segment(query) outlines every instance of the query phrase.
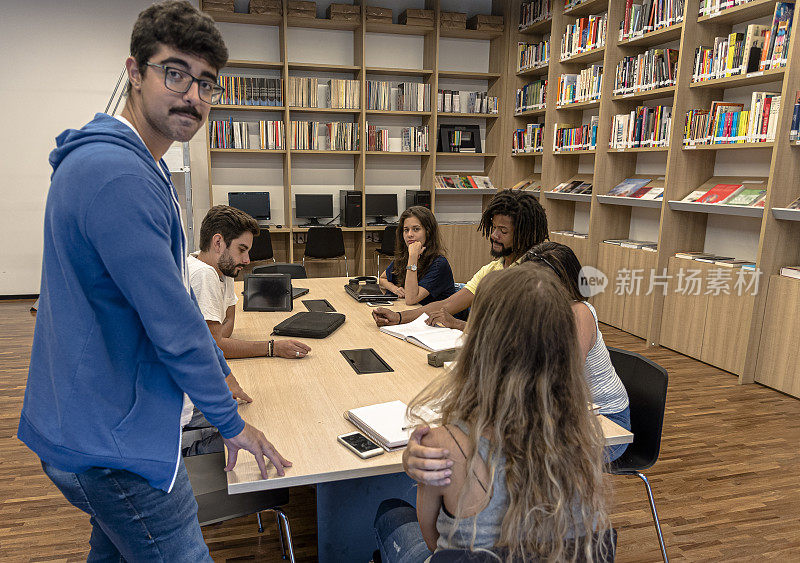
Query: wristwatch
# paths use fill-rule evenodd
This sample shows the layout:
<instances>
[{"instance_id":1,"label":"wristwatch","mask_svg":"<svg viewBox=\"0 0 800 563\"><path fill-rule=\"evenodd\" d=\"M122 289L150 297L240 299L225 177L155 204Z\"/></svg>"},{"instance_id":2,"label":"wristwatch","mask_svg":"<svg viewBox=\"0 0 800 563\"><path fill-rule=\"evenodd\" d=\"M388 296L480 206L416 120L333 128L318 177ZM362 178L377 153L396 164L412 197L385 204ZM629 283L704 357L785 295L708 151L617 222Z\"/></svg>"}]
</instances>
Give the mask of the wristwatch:
<instances>
[{"instance_id":1,"label":"wristwatch","mask_svg":"<svg viewBox=\"0 0 800 563\"><path fill-rule=\"evenodd\" d=\"M415 264L406 267L406 270L414 271L416 272L418 268L417 264Z\"/></svg>"}]
</instances>

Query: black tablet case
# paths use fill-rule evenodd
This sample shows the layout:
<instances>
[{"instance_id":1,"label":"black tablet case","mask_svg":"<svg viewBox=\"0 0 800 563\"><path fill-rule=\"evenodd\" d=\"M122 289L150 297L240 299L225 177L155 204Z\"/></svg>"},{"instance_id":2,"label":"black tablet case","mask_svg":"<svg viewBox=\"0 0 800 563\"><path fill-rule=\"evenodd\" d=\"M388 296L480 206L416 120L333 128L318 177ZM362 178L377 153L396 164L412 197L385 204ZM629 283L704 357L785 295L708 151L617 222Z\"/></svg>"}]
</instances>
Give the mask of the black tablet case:
<instances>
[{"instance_id":1,"label":"black tablet case","mask_svg":"<svg viewBox=\"0 0 800 563\"><path fill-rule=\"evenodd\" d=\"M286 336L321 339L329 336L345 322L345 315L340 313L310 312L299 312L275 326L273 330L273 334L281 336Z\"/></svg>"}]
</instances>

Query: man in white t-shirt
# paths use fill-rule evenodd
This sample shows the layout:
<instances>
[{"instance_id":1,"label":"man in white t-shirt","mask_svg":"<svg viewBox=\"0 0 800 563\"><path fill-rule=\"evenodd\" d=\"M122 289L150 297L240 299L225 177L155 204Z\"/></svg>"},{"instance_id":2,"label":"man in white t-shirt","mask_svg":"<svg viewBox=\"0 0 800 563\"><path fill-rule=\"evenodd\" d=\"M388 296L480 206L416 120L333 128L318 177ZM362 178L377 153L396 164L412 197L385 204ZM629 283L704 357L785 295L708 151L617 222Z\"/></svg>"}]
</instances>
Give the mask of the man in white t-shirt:
<instances>
[{"instance_id":1,"label":"man in white t-shirt","mask_svg":"<svg viewBox=\"0 0 800 563\"><path fill-rule=\"evenodd\" d=\"M249 251L259 231L258 223L249 214L232 207L220 205L211 208L202 222L200 234L200 251L186 259L189 281L203 316L214 339L226 358L241 358L265 356L298 359L305 357L310 351L310 347L298 340L281 340L249 341L232 338L235 316L235 306L238 300L234 288L234 278L249 261ZM222 439L216 431L193 406L190 401L185 401L181 421L186 430L195 430L191 433L185 432L182 442L184 456L222 451ZM247 402L252 401L240 388L236 396Z\"/></svg>"}]
</instances>

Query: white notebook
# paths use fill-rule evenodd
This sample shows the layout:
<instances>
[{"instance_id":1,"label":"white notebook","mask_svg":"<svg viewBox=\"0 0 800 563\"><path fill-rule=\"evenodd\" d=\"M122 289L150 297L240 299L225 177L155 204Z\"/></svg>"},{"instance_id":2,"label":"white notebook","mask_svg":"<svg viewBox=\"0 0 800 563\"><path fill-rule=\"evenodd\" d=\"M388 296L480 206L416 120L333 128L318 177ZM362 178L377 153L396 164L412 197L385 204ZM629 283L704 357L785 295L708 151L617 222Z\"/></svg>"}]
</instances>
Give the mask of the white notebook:
<instances>
[{"instance_id":1,"label":"white notebook","mask_svg":"<svg viewBox=\"0 0 800 563\"><path fill-rule=\"evenodd\" d=\"M439 351L459 347L461 344L462 331L443 327L434 327L424 324L429 315L423 313L411 323L381 327L380 330L385 333L421 347L429 351Z\"/></svg>"},{"instance_id":2,"label":"white notebook","mask_svg":"<svg viewBox=\"0 0 800 563\"><path fill-rule=\"evenodd\" d=\"M376 404L348 410L345 414L346 418L371 439L388 451L392 451L406 446L413 428L402 429L414 424L406 418L407 406L404 402L397 400L389 402Z\"/></svg>"}]
</instances>

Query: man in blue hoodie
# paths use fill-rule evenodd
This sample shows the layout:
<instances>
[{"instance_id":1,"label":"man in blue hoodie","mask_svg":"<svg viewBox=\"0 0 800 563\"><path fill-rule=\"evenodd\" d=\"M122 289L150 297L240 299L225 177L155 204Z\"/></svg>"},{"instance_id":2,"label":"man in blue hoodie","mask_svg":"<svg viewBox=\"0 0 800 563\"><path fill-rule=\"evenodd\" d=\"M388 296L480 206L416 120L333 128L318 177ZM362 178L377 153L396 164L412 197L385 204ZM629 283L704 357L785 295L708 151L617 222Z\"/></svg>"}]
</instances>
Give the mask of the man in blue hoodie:
<instances>
[{"instance_id":1,"label":"man in blue hoodie","mask_svg":"<svg viewBox=\"0 0 800 563\"><path fill-rule=\"evenodd\" d=\"M45 211L43 264L40 304L18 437L40 457L45 472L73 505L89 514L92 527L90 560L211 561L196 518L197 507L179 450L181 405L189 398L219 430L229 448L227 470L233 469L240 448L253 453L265 479L269 461L281 476L289 465L260 431L241 420L234 396L241 393L198 308L188 282L185 237L178 198L162 156L173 141L188 142L207 120L211 104L221 96L217 73L227 63L228 51L212 20L184 1L172 0L146 8L139 16L131 36L131 56L125 61L130 82L128 99L120 118L101 114L81 129L62 132L50 157L53 172Z\"/></svg>"}]
</instances>

